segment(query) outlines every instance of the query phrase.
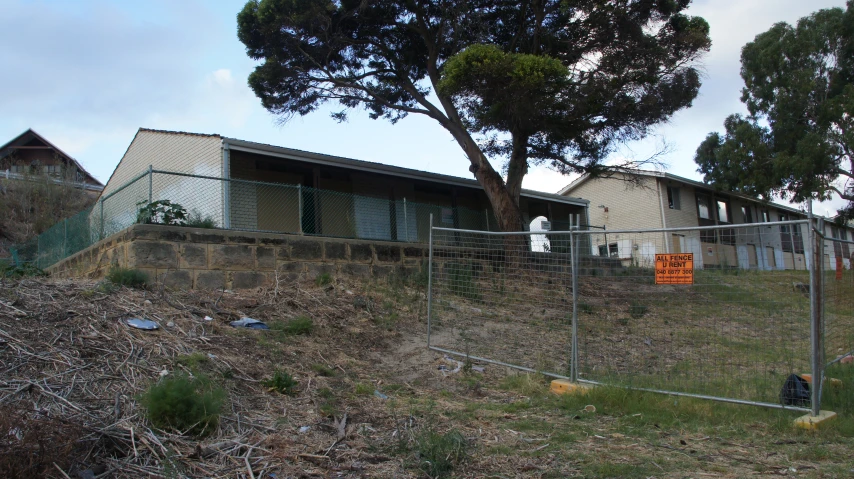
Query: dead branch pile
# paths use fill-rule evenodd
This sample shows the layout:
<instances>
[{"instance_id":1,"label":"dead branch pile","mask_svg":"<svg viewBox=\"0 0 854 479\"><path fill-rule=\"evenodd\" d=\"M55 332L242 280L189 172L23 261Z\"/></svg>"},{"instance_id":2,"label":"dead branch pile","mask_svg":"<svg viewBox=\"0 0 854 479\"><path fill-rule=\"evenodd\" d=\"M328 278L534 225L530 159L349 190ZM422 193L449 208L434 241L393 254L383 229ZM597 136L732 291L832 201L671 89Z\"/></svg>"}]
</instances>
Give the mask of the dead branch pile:
<instances>
[{"instance_id":1,"label":"dead branch pile","mask_svg":"<svg viewBox=\"0 0 854 479\"><path fill-rule=\"evenodd\" d=\"M400 466L388 458L364 452L374 430L370 425L387 419L351 401L346 409L328 417L318 413L317 389L342 387L339 383L359 380L358 367L375 361L371 351L385 340L368 318L374 299L348 290L342 285L323 288L295 284L238 294L227 292L167 292L159 289L101 292L93 282L29 280L0 282L0 458L0 474L4 477L233 477L262 478L274 471L281 477L325 476L338 470L338 477L371 475L396 476ZM195 373L178 359L191 354L204 355L206 375L216 376L229 395L216 432L203 440L153 429L138 402L139 395L162 376L181 371L191 375ZM283 347L259 347L268 331L235 330L227 322L246 316L269 322L307 315L313 319L315 329L311 336L288 339ZM260 382L278 368L286 369L298 379L300 394L290 397L266 390ZM348 373L326 378L310 371L314 363L344 370L340 364L354 366ZM130 328L124 320L136 317L158 321L160 330L147 331ZM370 395L360 401L378 400Z\"/></svg>"}]
</instances>

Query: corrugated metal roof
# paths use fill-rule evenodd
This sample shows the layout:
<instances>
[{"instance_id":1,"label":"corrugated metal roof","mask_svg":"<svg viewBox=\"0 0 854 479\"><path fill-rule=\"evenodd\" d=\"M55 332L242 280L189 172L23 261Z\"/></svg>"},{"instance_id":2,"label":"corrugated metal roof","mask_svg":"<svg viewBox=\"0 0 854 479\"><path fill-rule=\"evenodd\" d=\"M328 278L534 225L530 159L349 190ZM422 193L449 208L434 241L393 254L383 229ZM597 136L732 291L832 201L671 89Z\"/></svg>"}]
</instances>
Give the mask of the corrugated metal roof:
<instances>
[{"instance_id":1,"label":"corrugated metal roof","mask_svg":"<svg viewBox=\"0 0 854 479\"><path fill-rule=\"evenodd\" d=\"M476 180L413 169L354 159L318 153L232 138L223 138L224 147L235 150L268 154L285 158L332 166L355 169L376 173L421 180L439 182L452 185L482 189L481 185ZM590 202L587 200L527 189L522 189L522 195L529 198L542 199L581 206L587 206Z\"/></svg>"},{"instance_id":2,"label":"corrugated metal roof","mask_svg":"<svg viewBox=\"0 0 854 479\"><path fill-rule=\"evenodd\" d=\"M807 215L802 211L793 207L773 202L766 202L760 199L740 193L727 191L716 190L713 185L708 184L669 173L647 170L628 170L620 172L630 175L664 178L683 183L711 192L716 192L751 202L770 205L776 208L803 215ZM575 180L559 191L558 194L563 194L571 191L585 181L589 179L589 175L585 174Z\"/></svg>"}]
</instances>

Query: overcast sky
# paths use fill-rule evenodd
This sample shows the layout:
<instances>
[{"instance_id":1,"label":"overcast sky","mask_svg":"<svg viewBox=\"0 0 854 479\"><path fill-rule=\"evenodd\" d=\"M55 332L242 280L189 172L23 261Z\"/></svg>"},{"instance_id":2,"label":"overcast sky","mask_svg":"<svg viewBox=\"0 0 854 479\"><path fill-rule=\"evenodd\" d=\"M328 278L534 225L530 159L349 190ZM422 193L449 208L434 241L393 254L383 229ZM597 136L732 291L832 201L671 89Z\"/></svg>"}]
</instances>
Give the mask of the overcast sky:
<instances>
[{"instance_id":1,"label":"overcast sky","mask_svg":"<svg viewBox=\"0 0 854 479\"><path fill-rule=\"evenodd\" d=\"M0 63L4 66L0 81L0 145L31 127L81 162L96 177L106 182L139 127L207 133L470 178L467 160L449 135L431 120L413 115L396 125L368 119L363 112L352 112L349 122L338 124L323 111L282 124L264 110L245 82L254 65L236 37L236 15L245 1L148 0L144 1L66 0L44 1L0 0ZM740 48L777 21L791 22L821 8L845 5L843 0L695 0L689 14L702 16L711 24L712 48L704 61L705 81L692 107L675 115L669 123L658 128L655 137L626 147L621 154L646 157L665 139L674 149L665 158L670 173L701 180L692 159L694 150L710 131L720 130L727 114L746 111L739 100L742 83L739 73ZM525 180L526 188L555 192L571 180L545 168L534 169Z\"/></svg>"}]
</instances>

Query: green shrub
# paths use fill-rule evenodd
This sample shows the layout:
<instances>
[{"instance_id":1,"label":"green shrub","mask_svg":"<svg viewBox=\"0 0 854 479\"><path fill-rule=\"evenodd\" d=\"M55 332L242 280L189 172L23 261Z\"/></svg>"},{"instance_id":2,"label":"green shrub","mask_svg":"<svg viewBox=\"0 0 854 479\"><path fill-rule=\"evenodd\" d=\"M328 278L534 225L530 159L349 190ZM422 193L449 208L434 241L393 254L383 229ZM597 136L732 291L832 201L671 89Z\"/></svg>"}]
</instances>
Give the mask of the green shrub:
<instances>
[{"instance_id":1,"label":"green shrub","mask_svg":"<svg viewBox=\"0 0 854 479\"><path fill-rule=\"evenodd\" d=\"M644 316L648 311L648 306L635 302L630 305L629 309L629 313L632 318L638 319Z\"/></svg>"},{"instance_id":2,"label":"green shrub","mask_svg":"<svg viewBox=\"0 0 854 479\"><path fill-rule=\"evenodd\" d=\"M317 286L324 286L329 284L332 282L332 278L330 274L328 273L322 273L315 278L315 282Z\"/></svg>"},{"instance_id":3,"label":"green shrub","mask_svg":"<svg viewBox=\"0 0 854 479\"><path fill-rule=\"evenodd\" d=\"M467 444L463 435L454 429L444 434L439 434L430 427L415 437L415 447L418 461L419 469L432 478L441 478L448 477L455 466L464 460L467 452Z\"/></svg>"},{"instance_id":4,"label":"green shrub","mask_svg":"<svg viewBox=\"0 0 854 479\"><path fill-rule=\"evenodd\" d=\"M286 395L294 395L296 386L298 385L297 381L288 373L283 371L275 371L274 375L269 379L262 382L264 386L270 389Z\"/></svg>"},{"instance_id":5,"label":"green shrub","mask_svg":"<svg viewBox=\"0 0 854 479\"><path fill-rule=\"evenodd\" d=\"M153 385L141 396L140 401L146 411L147 417L156 428L163 430L169 430L184 434L190 434L201 437L207 436L216 428L225 393L222 389L215 387L203 376L192 378L182 374L178 374L166 378Z\"/></svg>"},{"instance_id":6,"label":"green shrub","mask_svg":"<svg viewBox=\"0 0 854 479\"><path fill-rule=\"evenodd\" d=\"M146 274L139 270L131 268L113 267L109 271L106 277L113 284L137 288L144 287L148 279Z\"/></svg>"},{"instance_id":7,"label":"green shrub","mask_svg":"<svg viewBox=\"0 0 854 479\"><path fill-rule=\"evenodd\" d=\"M203 215L196 210L192 210L187 217L186 226L190 227L212 229L217 228L218 226L215 220L211 216L207 215Z\"/></svg>"},{"instance_id":8,"label":"green shrub","mask_svg":"<svg viewBox=\"0 0 854 479\"><path fill-rule=\"evenodd\" d=\"M48 274L31 263L25 263L15 266L10 262L4 261L0 263L0 278L11 279L16 279L26 277L44 277Z\"/></svg>"},{"instance_id":9,"label":"green shrub","mask_svg":"<svg viewBox=\"0 0 854 479\"><path fill-rule=\"evenodd\" d=\"M149 203L145 201L138 203L137 223L148 224L156 224L182 226L186 226L188 217L186 209L182 205L166 200L157 200Z\"/></svg>"}]
</instances>

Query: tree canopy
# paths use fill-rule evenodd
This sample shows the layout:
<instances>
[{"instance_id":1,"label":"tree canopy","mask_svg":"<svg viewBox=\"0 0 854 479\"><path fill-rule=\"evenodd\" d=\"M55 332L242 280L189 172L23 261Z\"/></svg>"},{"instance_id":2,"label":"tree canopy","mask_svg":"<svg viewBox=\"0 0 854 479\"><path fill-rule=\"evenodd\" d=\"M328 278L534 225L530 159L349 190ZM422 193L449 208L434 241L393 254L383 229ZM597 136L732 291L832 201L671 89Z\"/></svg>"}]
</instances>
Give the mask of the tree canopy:
<instances>
[{"instance_id":1,"label":"tree canopy","mask_svg":"<svg viewBox=\"0 0 854 479\"><path fill-rule=\"evenodd\" d=\"M332 115L343 121L349 109L365 108L372 119L384 118L394 123L410 113L432 117L454 137L470 162L470 170L484 188L503 231L523 229L518 204L522 180L531 164L546 164L563 173L601 171L609 154L621 142L645 137L651 127L666 120L676 111L691 105L701 84L696 62L710 46L706 21L683 14L691 0L374 0L251 0L238 15L238 35L251 58L260 61L248 82L267 110L282 117L308 114L330 101L344 107ZM506 181L490 163L490 158L503 160Z\"/></svg>"},{"instance_id":2,"label":"tree canopy","mask_svg":"<svg viewBox=\"0 0 854 479\"><path fill-rule=\"evenodd\" d=\"M722 188L768 198L775 194L798 201L814 198L827 199L836 194L850 202L840 215L851 217L854 198L852 155L854 148L854 51L854 0L848 0L847 9L836 8L821 10L798 21L796 27L780 22L743 47L741 75L745 83L741 98L750 113L747 117L732 115L725 120L725 134L710 133L697 150L695 160L706 181Z\"/></svg>"}]
</instances>

